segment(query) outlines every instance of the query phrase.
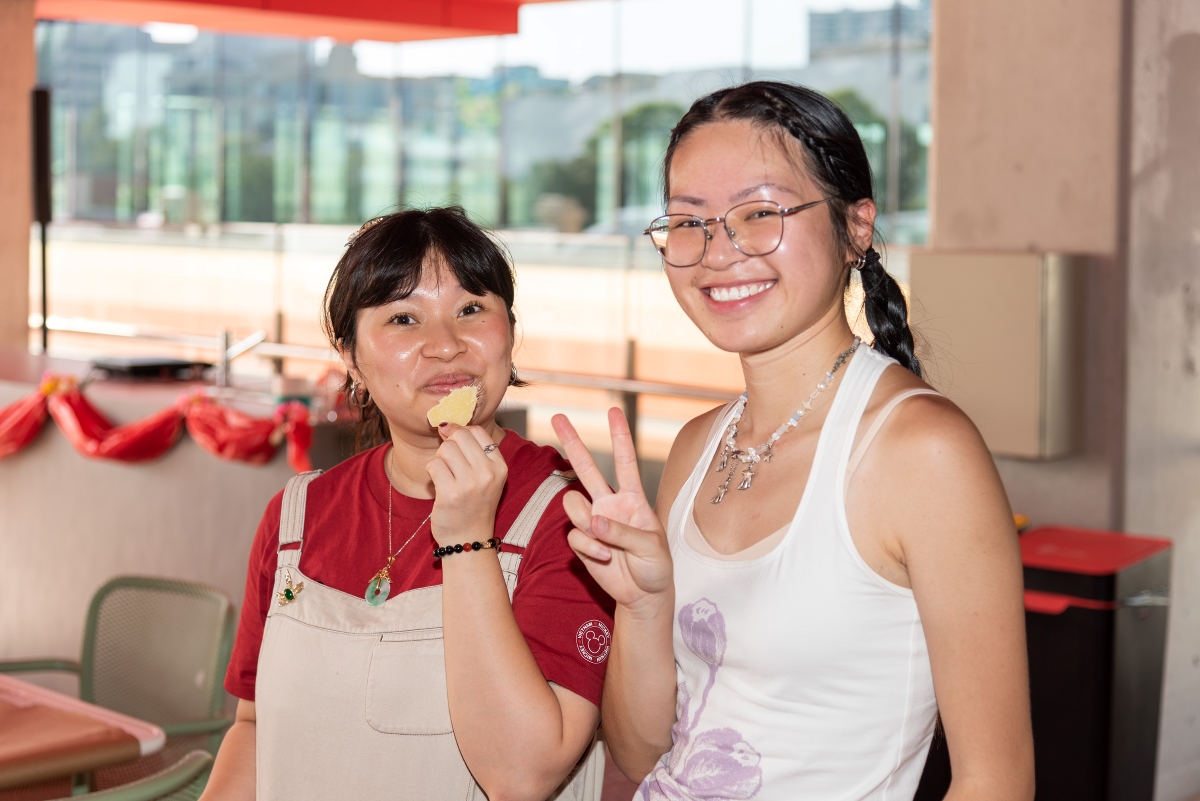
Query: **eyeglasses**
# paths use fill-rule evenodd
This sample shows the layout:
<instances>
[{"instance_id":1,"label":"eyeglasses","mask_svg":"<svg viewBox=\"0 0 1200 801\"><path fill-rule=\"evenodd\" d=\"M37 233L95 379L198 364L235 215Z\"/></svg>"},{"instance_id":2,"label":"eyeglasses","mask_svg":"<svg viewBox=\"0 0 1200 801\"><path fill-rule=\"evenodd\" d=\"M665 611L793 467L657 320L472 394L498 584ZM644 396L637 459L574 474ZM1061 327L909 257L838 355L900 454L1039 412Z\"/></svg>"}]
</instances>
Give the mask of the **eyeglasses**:
<instances>
[{"instance_id":1,"label":"eyeglasses","mask_svg":"<svg viewBox=\"0 0 1200 801\"><path fill-rule=\"evenodd\" d=\"M829 201L831 197L823 199L787 208L771 201L752 201L734 206L724 216L707 219L687 214L668 214L656 218L643 233L649 236L666 264L676 267L688 267L697 264L704 258L709 241L714 237L709 227L721 222L735 248L747 256L761 256L770 254L778 248L782 239L784 218Z\"/></svg>"}]
</instances>

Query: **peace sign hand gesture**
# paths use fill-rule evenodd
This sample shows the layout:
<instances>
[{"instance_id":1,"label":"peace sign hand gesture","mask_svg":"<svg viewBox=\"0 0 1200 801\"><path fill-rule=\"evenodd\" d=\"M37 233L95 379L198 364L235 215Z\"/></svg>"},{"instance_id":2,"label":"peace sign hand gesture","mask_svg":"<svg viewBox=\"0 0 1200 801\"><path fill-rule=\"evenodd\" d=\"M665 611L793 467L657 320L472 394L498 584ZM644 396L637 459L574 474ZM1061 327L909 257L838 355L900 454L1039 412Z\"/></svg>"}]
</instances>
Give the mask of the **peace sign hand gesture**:
<instances>
[{"instance_id":1,"label":"peace sign hand gesture","mask_svg":"<svg viewBox=\"0 0 1200 801\"><path fill-rule=\"evenodd\" d=\"M656 605L672 587L672 563L665 532L643 489L629 426L622 411L613 407L608 415L618 487L616 493L610 489L575 429L564 415L554 415L551 423L579 479L592 497L591 503L579 492L569 492L564 498L564 507L576 528L569 533L569 543L596 581L618 604L631 610Z\"/></svg>"}]
</instances>

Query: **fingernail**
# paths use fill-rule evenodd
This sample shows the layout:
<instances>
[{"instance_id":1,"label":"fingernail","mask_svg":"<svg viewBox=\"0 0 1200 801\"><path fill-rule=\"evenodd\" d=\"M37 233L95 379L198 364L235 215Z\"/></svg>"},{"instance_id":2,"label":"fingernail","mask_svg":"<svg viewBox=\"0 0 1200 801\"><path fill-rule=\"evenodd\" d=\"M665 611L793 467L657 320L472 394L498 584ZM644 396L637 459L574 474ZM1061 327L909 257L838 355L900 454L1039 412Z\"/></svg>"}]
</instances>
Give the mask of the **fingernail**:
<instances>
[{"instance_id":1,"label":"fingernail","mask_svg":"<svg viewBox=\"0 0 1200 801\"><path fill-rule=\"evenodd\" d=\"M594 532L601 534L606 533L608 529L608 521L605 517L597 515L592 516L592 522L591 527Z\"/></svg>"},{"instance_id":2,"label":"fingernail","mask_svg":"<svg viewBox=\"0 0 1200 801\"><path fill-rule=\"evenodd\" d=\"M450 424L448 422L444 422L438 425L439 429L440 430L444 431L449 429Z\"/></svg>"}]
</instances>

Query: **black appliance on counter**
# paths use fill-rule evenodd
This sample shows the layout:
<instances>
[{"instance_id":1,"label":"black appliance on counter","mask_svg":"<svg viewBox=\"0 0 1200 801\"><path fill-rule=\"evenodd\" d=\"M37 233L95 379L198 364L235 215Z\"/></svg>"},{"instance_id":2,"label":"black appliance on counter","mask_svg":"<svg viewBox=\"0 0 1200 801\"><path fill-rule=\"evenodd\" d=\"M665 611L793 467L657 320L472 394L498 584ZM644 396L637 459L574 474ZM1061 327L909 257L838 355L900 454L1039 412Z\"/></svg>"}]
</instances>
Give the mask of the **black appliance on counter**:
<instances>
[{"instance_id":1,"label":"black appliance on counter","mask_svg":"<svg viewBox=\"0 0 1200 801\"><path fill-rule=\"evenodd\" d=\"M160 357L121 357L119 358L99 358L91 362L92 369L104 373L109 379L156 379L179 380L200 380L205 370L214 366L209 363Z\"/></svg>"}]
</instances>

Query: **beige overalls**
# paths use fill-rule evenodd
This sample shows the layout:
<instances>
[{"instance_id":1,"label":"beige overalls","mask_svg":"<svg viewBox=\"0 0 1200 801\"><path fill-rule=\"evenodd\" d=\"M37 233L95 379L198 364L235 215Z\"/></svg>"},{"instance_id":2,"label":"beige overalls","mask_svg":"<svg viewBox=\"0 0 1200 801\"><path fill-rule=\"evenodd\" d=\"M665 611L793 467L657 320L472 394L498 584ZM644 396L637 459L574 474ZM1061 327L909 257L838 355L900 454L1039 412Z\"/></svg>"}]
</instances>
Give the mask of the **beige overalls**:
<instances>
[{"instance_id":1,"label":"beige overalls","mask_svg":"<svg viewBox=\"0 0 1200 801\"><path fill-rule=\"evenodd\" d=\"M414 801L467 801L486 798L468 770L455 741L448 705L442 622L441 585L407 591L374 608L363 600L312 581L298 570L301 548L284 550L282 546L302 542L307 484L320 473L295 475L284 489L274 592L284 591L289 574L293 585L304 584L291 602L280 604L273 595L266 621L258 665L256 703L257 798L261 801L334 801L338 799L410 799ZM547 505L575 476L556 471L543 482L503 538L507 545L526 547ZM599 801L604 765L603 745L595 741L574 773L551 797L560 801ZM499 556L511 602L522 554L504 550Z\"/></svg>"}]
</instances>

